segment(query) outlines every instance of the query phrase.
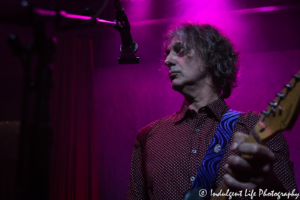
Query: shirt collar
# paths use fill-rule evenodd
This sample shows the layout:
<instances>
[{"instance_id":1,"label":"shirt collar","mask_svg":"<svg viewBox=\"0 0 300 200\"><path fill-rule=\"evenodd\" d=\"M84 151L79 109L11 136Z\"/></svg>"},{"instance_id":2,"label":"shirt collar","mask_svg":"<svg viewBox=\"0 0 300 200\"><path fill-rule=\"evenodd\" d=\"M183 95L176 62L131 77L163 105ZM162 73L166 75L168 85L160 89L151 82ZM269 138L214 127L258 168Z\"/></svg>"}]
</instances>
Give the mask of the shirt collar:
<instances>
[{"instance_id":1,"label":"shirt collar","mask_svg":"<svg viewBox=\"0 0 300 200\"><path fill-rule=\"evenodd\" d=\"M219 98L219 99L214 101L199 109L198 112L203 111L212 113L216 118L220 122L223 115L223 114L229 110L229 108L226 104L226 103L223 99ZM187 103L184 101L181 107L180 111L178 111L178 113L174 121L174 122L178 122L190 116L192 116L198 114L194 111L189 109Z\"/></svg>"}]
</instances>

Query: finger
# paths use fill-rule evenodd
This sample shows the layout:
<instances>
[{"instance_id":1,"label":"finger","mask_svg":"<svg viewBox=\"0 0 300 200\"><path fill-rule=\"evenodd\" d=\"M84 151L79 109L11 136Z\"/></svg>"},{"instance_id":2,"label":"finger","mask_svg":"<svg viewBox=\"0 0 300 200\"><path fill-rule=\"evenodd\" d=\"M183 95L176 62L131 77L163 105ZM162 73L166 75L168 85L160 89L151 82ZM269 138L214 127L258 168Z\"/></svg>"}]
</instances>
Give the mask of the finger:
<instances>
[{"instance_id":1,"label":"finger","mask_svg":"<svg viewBox=\"0 0 300 200\"><path fill-rule=\"evenodd\" d=\"M228 163L224 165L224 170L230 175L240 181L244 182L253 180L252 182L258 183L261 182L264 177L266 177L269 172L270 172L271 166L268 164L261 166L254 165L246 160L238 156L230 156L228 159Z\"/></svg>"},{"instance_id":2,"label":"finger","mask_svg":"<svg viewBox=\"0 0 300 200\"><path fill-rule=\"evenodd\" d=\"M266 163L269 162L273 162L275 159L275 154L268 148L262 145L255 143L242 143L239 147L238 149L241 154L245 154L250 155L255 159L262 161Z\"/></svg>"},{"instance_id":3,"label":"finger","mask_svg":"<svg viewBox=\"0 0 300 200\"><path fill-rule=\"evenodd\" d=\"M227 161L228 167L230 167L232 170L245 172L246 171L252 171L252 169L250 163L248 162L244 159L239 156L230 156Z\"/></svg>"},{"instance_id":4,"label":"finger","mask_svg":"<svg viewBox=\"0 0 300 200\"><path fill-rule=\"evenodd\" d=\"M230 176L234 176L234 174L232 170L229 166L228 164L225 164L223 168L227 174L232 175Z\"/></svg>"},{"instance_id":5,"label":"finger","mask_svg":"<svg viewBox=\"0 0 300 200\"><path fill-rule=\"evenodd\" d=\"M266 173L251 173L243 171L235 171L230 168L228 164L227 163L224 167L225 172L230 175L230 176L235 178L237 180L241 182L251 182L257 185L262 184L267 176Z\"/></svg>"},{"instance_id":6,"label":"finger","mask_svg":"<svg viewBox=\"0 0 300 200\"><path fill-rule=\"evenodd\" d=\"M229 174L225 174L223 178L224 180L224 181L228 187L232 190L245 190L245 189L249 190L256 189L257 185L255 183L249 182L246 183L238 181L230 175Z\"/></svg>"},{"instance_id":7,"label":"finger","mask_svg":"<svg viewBox=\"0 0 300 200\"><path fill-rule=\"evenodd\" d=\"M245 173L245 172L242 173L232 170L232 167L231 169L227 163L224 167L225 172L230 175L230 176L236 178L234 179L238 180L242 182L246 182L249 181L251 177L247 176L246 178Z\"/></svg>"},{"instance_id":8,"label":"finger","mask_svg":"<svg viewBox=\"0 0 300 200\"><path fill-rule=\"evenodd\" d=\"M245 134L240 132L235 132L237 133L234 133L233 137L233 141L231 147L231 149L232 151L237 150L240 145L244 142L245 142L248 137L249 136Z\"/></svg>"},{"instance_id":9,"label":"finger","mask_svg":"<svg viewBox=\"0 0 300 200\"><path fill-rule=\"evenodd\" d=\"M243 173L248 172L246 173L255 174L259 174L259 175L270 172L272 168L272 164L267 162L257 161L253 159L251 160L247 160L239 156L230 156L226 165L231 169L231 170Z\"/></svg>"},{"instance_id":10,"label":"finger","mask_svg":"<svg viewBox=\"0 0 300 200\"><path fill-rule=\"evenodd\" d=\"M227 163L224 167L225 172L236 179L237 180L244 182L249 181L251 177L250 176L246 176L245 173L245 172L238 171L234 170L231 168L230 167ZM247 174L249 174L248 172Z\"/></svg>"}]
</instances>

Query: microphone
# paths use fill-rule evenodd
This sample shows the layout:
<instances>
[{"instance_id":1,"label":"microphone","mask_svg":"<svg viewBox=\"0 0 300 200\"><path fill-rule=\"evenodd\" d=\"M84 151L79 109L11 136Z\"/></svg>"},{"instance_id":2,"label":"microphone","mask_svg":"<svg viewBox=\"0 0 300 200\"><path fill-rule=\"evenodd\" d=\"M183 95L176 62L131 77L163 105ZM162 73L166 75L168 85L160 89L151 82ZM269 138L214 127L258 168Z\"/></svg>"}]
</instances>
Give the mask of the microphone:
<instances>
[{"instance_id":1,"label":"microphone","mask_svg":"<svg viewBox=\"0 0 300 200\"><path fill-rule=\"evenodd\" d=\"M120 49L121 53L121 57L118 57L118 63L121 64L138 64L139 62L139 57L136 57L135 54L137 52L138 46L135 42L130 32L130 25L126 14L125 13L120 0L114 0L116 12L116 26L113 27L120 33L121 39L121 44Z\"/></svg>"}]
</instances>

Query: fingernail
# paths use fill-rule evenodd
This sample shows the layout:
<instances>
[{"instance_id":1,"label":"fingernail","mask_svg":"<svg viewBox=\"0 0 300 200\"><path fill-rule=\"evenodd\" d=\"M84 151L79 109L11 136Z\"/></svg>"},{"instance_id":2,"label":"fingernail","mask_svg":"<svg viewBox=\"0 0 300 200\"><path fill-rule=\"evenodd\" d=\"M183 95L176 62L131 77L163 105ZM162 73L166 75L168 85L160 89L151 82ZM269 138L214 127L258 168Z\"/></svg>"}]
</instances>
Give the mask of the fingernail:
<instances>
[{"instance_id":1,"label":"fingernail","mask_svg":"<svg viewBox=\"0 0 300 200\"><path fill-rule=\"evenodd\" d=\"M231 148L231 150L236 150L236 149L238 145L236 142L233 142Z\"/></svg>"}]
</instances>

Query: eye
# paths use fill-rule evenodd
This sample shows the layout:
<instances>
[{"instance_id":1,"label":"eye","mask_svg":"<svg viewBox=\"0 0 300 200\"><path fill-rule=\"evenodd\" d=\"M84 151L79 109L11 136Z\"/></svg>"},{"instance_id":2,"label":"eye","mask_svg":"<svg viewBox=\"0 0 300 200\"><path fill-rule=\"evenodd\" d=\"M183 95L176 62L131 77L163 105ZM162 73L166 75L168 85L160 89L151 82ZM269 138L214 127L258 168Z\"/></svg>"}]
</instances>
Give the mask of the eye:
<instances>
[{"instance_id":1,"label":"eye","mask_svg":"<svg viewBox=\"0 0 300 200\"><path fill-rule=\"evenodd\" d=\"M184 52L184 48L182 44L183 43L178 42L173 45L173 50L178 54L182 54Z\"/></svg>"}]
</instances>

